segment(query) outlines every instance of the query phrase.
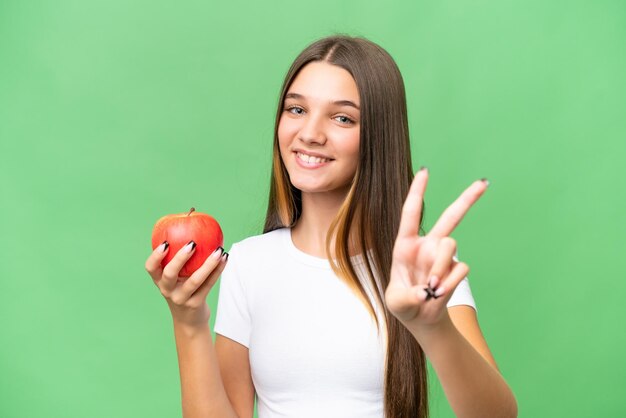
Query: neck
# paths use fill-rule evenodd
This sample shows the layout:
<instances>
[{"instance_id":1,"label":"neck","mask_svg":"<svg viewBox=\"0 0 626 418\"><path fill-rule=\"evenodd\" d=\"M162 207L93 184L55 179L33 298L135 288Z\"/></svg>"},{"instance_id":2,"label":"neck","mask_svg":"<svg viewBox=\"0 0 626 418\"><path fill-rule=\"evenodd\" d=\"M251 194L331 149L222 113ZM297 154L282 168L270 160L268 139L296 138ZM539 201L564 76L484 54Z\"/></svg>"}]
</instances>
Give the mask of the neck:
<instances>
[{"instance_id":1,"label":"neck","mask_svg":"<svg viewBox=\"0 0 626 418\"><path fill-rule=\"evenodd\" d=\"M291 234L294 245L302 251L311 255L321 258L329 258L326 253L325 249L325 245L331 223L336 216L347 195L347 189L343 191L337 191L322 193L310 193L302 192L302 212L300 217L296 223L292 228ZM331 244L331 251L334 252L334 241ZM352 246L350 249L350 255L354 254Z\"/></svg>"}]
</instances>

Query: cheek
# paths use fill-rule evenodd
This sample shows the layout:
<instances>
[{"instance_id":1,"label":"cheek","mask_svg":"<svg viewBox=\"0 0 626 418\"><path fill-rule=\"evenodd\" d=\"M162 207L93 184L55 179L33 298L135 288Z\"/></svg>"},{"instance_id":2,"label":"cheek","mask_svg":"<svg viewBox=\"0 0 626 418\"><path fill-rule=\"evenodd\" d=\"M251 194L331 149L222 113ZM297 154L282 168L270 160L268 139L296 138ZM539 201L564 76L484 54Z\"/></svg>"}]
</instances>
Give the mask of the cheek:
<instances>
[{"instance_id":1,"label":"cheek","mask_svg":"<svg viewBox=\"0 0 626 418\"><path fill-rule=\"evenodd\" d=\"M277 132L278 134L279 140L281 143L288 144L291 140L295 134L297 130L297 128L293 122L288 118L282 117L279 121Z\"/></svg>"},{"instance_id":2,"label":"cheek","mask_svg":"<svg viewBox=\"0 0 626 418\"><path fill-rule=\"evenodd\" d=\"M343 144L343 150L344 154L348 155L358 160L360 143L359 137L359 133L358 129L345 136L341 139L341 144Z\"/></svg>"},{"instance_id":3,"label":"cheek","mask_svg":"<svg viewBox=\"0 0 626 418\"><path fill-rule=\"evenodd\" d=\"M284 156L284 152L286 152L286 150L289 144L289 139L288 130L286 129L286 125L283 118L279 122L278 128L277 131L279 147L282 155Z\"/></svg>"}]
</instances>

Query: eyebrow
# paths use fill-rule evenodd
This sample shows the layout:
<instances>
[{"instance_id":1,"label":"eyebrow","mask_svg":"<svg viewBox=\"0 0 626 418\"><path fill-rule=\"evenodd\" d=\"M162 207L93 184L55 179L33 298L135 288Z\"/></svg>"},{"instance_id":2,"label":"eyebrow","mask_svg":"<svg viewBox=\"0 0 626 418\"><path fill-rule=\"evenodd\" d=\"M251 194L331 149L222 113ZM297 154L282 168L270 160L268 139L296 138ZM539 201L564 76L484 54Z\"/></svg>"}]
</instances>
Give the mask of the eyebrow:
<instances>
[{"instance_id":1,"label":"eyebrow","mask_svg":"<svg viewBox=\"0 0 626 418\"><path fill-rule=\"evenodd\" d=\"M359 106L353 102L349 100L339 100L335 101L331 101L332 104L334 104L342 106L348 106L353 107L358 110L360 110ZM297 93L290 93L286 94L285 99L304 99L306 98L302 95Z\"/></svg>"}]
</instances>

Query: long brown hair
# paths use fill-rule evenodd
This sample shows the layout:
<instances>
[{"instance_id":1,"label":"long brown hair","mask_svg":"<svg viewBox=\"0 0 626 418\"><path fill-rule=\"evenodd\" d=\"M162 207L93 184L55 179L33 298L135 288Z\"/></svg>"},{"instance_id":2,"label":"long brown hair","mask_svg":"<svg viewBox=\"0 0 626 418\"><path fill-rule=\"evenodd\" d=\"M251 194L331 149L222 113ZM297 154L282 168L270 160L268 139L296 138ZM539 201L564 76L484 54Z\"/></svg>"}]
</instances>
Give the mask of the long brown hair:
<instances>
[{"instance_id":1,"label":"long brown hair","mask_svg":"<svg viewBox=\"0 0 626 418\"><path fill-rule=\"evenodd\" d=\"M330 255L331 243L335 239L335 254L329 258L333 269L364 303L378 326L379 321L371 301L364 289L351 262L349 250L353 246L363 256L366 273L378 306L384 306L384 292L389 282L393 247L399 226L401 210L413 178L404 83L398 67L390 55L378 45L364 38L337 35L320 39L306 47L295 60L286 74L281 90L275 122L272 171L270 193L264 229L264 233L280 228L294 226L302 212L301 192L290 183L288 172L281 158L277 132L286 94L292 82L302 68L310 62L323 61L347 70L355 80L360 98L360 135L359 162L353 181L344 201L332 223L326 241L326 253ZM428 418L427 372L424 352L409 331L387 310L383 308L387 338L384 408L386 418Z\"/></svg>"}]
</instances>

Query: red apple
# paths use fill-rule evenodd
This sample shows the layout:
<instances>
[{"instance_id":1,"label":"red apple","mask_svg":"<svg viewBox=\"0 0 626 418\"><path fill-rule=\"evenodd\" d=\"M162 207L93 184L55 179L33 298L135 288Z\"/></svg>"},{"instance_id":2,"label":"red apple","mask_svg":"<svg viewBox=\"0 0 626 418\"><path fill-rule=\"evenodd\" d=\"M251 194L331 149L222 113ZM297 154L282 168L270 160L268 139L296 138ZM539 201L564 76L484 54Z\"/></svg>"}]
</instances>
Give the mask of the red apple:
<instances>
[{"instance_id":1,"label":"red apple","mask_svg":"<svg viewBox=\"0 0 626 418\"><path fill-rule=\"evenodd\" d=\"M159 219L154 226L152 236L152 246L153 250L167 239L169 246L169 251L161 263L162 267L166 266L181 248L192 240L197 244L195 251L179 272L179 277L187 278L203 264L207 257L215 251L218 247L223 246L223 234L219 224L214 218L207 214L198 212L192 207L188 213L166 215Z\"/></svg>"}]
</instances>

